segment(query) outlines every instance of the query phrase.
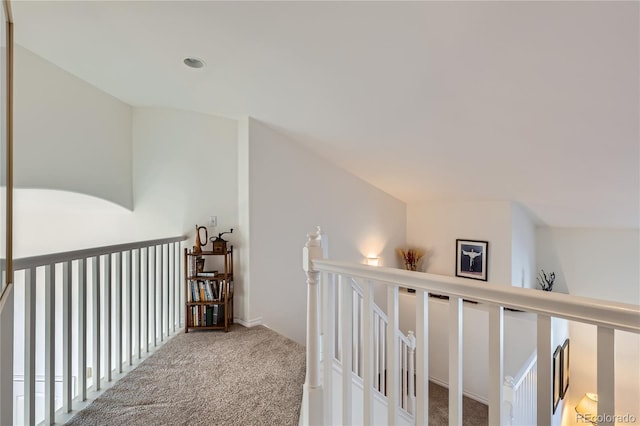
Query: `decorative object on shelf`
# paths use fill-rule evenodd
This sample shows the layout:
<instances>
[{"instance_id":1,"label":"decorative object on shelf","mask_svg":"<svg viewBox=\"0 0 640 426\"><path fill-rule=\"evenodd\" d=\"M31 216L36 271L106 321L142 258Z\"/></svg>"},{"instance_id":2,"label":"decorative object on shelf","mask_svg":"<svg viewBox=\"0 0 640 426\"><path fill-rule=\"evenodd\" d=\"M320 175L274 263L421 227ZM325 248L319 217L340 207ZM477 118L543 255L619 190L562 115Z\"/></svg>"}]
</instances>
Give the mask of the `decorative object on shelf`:
<instances>
[{"instance_id":1,"label":"decorative object on shelf","mask_svg":"<svg viewBox=\"0 0 640 426\"><path fill-rule=\"evenodd\" d=\"M372 266L379 266L379 263L380 257L374 256L368 256L367 259L367 265Z\"/></svg>"},{"instance_id":2,"label":"decorative object on shelf","mask_svg":"<svg viewBox=\"0 0 640 426\"><path fill-rule=\"evenodd\" d=\"M207 228L203 226L198 226L196 223L195 227L196 229L195 242L195 246L194 246L192 251L194 254L198 254L202 252L202 247L207 245L208 237L208 233ZM201 238L201 231L204 230L204 239Z\"/></svg>"},{"instance_id":3,"label":"decorative object on shelf","mask_svg":"<svg viewBox=\"0 0 640 426\"><path fill-rule=\"evenodd\" d=\"M553 374L552 378L553 382L553 390L552 399L553 407L553 414L555 414L558 405L561 398L561 347L557 346L556 350L554 351L553 358Z\"/></svg>"},{"instance_id":4,"label":"decorative object on shelf","mask_svg":"<svg viewBox=\"0 0 640 426\"><path fill-rule=\"evenodd\" d=\"M424 255L423 250L410 248L405 250L406 249L398 248L397 251L404 261L405 269L413 271L416 271L418 262Z\"/></svg>"},{"instance_id":5,"label":"decorative object on shelf","mask_svg":"<svg viewBox=\"0 0 640 426\"><path fill-rule=\"evenodd\" d=\"M578 415L576 419L577 421L582 422L586 421L595 424L597 423L597 417L598 395L594 393L586 393L575 408L575 410Z\"/></svg>"},{"instance_id":6,"label":"decorative object on shelf","mask_svg":"<svg viewBox=\"0 0 640 426\"><path fill-rule=\"evenodd\" d=\"M541 273L536 277L538 284L543 291L552 291L552 289L555 279L555 273L553 272L547 275L544 270L541 269Z\"/></svg>"},{"instance_id":7,"label":"decorative object on shelf","mask_svg":"<svg viewBox=\"0 0 640 426\"><path fill-rule=\"evenodd\" d=\"M570 342L567 338L562 345L561 354L562 375L561 378L561 400L566 396L569 385L569 374Z\"/></svg>"},{"instance_id":8,"label":"decorative object on shelf","mask_svg":"<svg viewBox=\"0 0 640 426\"><path fill-rule=\"evenodd\" d=\"M196 261L195 259L196 265L196 273L199 274L203 272L204 271L205 259L201 257L196 257Z\"/></svg>"},{"instance_id":9,"label":"decorative object on shelf","mask_svg":"<svg viewBox=\"0 0 640 426\"><path fill-rule=\"evenodd\" d=\"M488 257L488 241L483 241L456 239L456 276L480 280L487 281Z\"/></svg>"},{"instance_id":10,"label":"decorative object on shelf","mask_svg":"<svg viewBox=\"0 0 640 426\"><path fill-rule=\"evenodd\" d=\"M226 252L226 243L227 241L222 238L222 235L226 234L233 233L233 228L231 228L230 231L223 232L218 234L218 238L217 236L214 240L213 236L210 240L212 241L213 247L212 249L213 253L218 254L222 254Z\"/></svg>"}]
</instances>

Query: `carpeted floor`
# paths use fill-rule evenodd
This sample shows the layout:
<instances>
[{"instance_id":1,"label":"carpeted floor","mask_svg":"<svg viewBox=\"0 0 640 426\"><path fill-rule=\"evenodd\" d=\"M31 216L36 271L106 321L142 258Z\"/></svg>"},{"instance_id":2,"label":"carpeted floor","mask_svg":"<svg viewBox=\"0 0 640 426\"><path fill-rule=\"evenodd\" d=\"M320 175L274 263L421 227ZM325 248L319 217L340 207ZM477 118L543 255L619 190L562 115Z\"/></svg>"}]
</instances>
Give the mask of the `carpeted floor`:
<instances>
[{"instance_id":1,"label":"carpeted floor","mask_svg":"<svg viewBox=\"0 0 640 426\"><path fill-rule=\"evenodd\" d=\"M429 424L439 426L448 425L448 389L430 382L429 385ZM484 426L488 425L488 407L483 404L465 396L463 399L463 426Z\"/></svg>"},{"instance_id":2,"label":"carpeted floor","mask_svg":"<svg viewBox=\"0 0 640 426\"><path fill-rule=\"evenodd\" d=\"M68 425L273 425L297 425L298 421L305 373L305 354L304 347L264 327L245 328L234 324L230 333L214 332L193 332L179 334L71 420Z\"/></svg>"},{"instance_id":3,"label":"carpeted floor","mask_svg":"<svg viewBox=\"0 0 640 426\"><path fill-rule=\"evenodd\" d=\"M70 425L298 425L305 370L305 354L304 347L265 327L245 328L235 324L229 333L215 332L194 332L179 334L71 420ZM430 382L429 425L448 425L448 390ZM477 426L489 424L487 406L465 397L463 403L463 426Z\"/></svg>"}]
</instances>

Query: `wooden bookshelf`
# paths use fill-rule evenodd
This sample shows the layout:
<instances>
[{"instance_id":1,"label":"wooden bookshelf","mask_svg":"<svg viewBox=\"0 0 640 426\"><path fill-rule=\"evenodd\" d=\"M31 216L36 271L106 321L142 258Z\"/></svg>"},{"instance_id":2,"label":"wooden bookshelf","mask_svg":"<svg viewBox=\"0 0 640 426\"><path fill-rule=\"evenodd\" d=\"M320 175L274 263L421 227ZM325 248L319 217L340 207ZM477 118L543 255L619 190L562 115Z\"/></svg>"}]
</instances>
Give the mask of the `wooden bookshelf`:
<instances>
[{"instance_id":1,"label":"wooden bookshelf","mask_svg":"<svg viewBox=\"0 0 640 426\"><path fill-rule=\"evenodd\" d=\"M227 333L233 320L233 246L227 245L222 252L204 251L197 253L185 248L184 258L185 264L184 270L185 312L185 334L191 329L202 330L223 330ZM213 273L205 270L199 271L201 261L220 268Z\"/></svg>"}]
</instances>

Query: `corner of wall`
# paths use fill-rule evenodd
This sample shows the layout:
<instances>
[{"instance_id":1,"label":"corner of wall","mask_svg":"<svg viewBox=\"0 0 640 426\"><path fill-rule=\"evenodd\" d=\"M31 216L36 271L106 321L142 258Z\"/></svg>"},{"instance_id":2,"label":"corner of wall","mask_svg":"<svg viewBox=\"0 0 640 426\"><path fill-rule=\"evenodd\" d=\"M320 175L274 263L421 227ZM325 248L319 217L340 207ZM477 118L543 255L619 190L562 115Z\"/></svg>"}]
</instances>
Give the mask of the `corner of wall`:
<instances>
[{"instance_id":1,"label":"corner of wall","mask_svg":"<svg viewBox=\"0 0 640 426\"><path fill-rule=\"evenodd\" d=\"M238 222L239 233L238 237L239 241L238 248L238 263L237 268L240 272L236 278L237 282L236 292L237 296L237 307L236 314L241 321L247 322L251 322L250 311L250 236L251 225L250 216L250 186L249 143L249 130L252 119L247 116L238 119L238 134L237 138L238 144Z\"/></svg>"},{"instance_id":2,"label":"corner of wall","mask_svg":"<svg viewBox=\"0 0 640 426\"><path fill-rule=\"evenodd\" d=\"M534 220L522 205L517 202L511 202L511 262L512 286L527 288L535 288L536 262L536 228Z\"/></svg>"}]
</instances>

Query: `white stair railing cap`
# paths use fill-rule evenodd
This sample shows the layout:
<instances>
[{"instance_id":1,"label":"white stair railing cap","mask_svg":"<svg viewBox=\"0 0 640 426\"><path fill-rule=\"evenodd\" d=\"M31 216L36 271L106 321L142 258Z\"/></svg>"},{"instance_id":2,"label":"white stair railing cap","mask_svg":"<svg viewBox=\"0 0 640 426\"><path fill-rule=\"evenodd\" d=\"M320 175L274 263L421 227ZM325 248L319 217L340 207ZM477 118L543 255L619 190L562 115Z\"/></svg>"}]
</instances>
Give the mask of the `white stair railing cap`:
<instances>
[{"instance_id":1,"label":"white stair railing cap","mask_svg":"<svg viewBox=\"0 0 640 426\"><path fill-rule=\"evenodd\" d=\"M321 228L322 227L318 226L316 232L307 234L308 239L303 250L303 270L306 272L314 272L312 261L316 259L323 259L323 251L321 245Z\"/></svg>"},{"instance_id":2,"label":"white stair railing cap","mask_svg":"<svg viewBox=\"0 0 640 426\"><path fill-rule=\"evenodd\" d=\"M414 332L410 330L409 332L408 330L408 334L407 338L409 342L409 347L411 350L415 350L416 346L416 338Z\"/></svg>"}]
</instances>

